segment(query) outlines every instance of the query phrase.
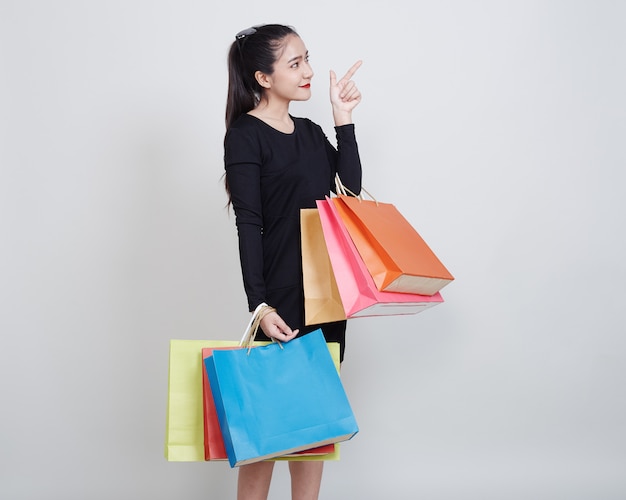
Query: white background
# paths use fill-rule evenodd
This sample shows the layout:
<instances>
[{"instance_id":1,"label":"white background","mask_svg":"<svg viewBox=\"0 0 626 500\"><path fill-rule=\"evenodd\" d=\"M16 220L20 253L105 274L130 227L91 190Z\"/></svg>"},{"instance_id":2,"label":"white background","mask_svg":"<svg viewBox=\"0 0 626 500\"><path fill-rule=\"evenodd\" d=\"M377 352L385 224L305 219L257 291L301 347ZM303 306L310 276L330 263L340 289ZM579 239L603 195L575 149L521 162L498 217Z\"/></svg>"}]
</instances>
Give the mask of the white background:
<instances>
[{"instance_id":1,"label":"white background","mask_svg":"<svg viewBox=\"0 0 626 500\"><path fill-rule=\"evenodd\" d=\"M188 1L0 1L0 6L0 497L4 499L232 499L237 474L224 463L168 463L163 456L169 339L238 339L248 317L239 268L233 216L228 214L221 180L227 48L237 31L260 22L293 24L309 48L316 73L311 101L293 106L292 113L313 118L334 138L327 94L329 68L342 73L359 57L365 61L355 78L365 97L354 114L364 167L364 185L380 200L394 203L422 234L457 279L444 290L445 303L416 316L351 320L343 379L362 431L342 448L342 461L327 463L322 499L532 499L626 499L626 339L624 335L625 267L626 3L615 1L319 1L308 4L283 1L196 2ZM288 478L285 464L277 468L270 498L288 499Z\"/></svg>"}]
</instances>

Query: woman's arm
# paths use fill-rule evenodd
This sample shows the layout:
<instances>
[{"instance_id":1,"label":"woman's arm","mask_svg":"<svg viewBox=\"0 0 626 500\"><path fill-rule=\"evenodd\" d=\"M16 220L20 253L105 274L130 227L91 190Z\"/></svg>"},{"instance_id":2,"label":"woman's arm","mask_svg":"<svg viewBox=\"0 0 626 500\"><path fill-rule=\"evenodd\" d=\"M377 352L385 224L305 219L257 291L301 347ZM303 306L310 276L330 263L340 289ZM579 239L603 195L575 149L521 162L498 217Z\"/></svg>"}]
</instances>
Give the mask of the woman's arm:
<instances>
[{"instance_id":1,"label":"woman's arm","mask_svg":"<svg viewBox=\"0 0 626 500\"><path fill-rule=\"evenodd\" d=\"M245 292L247 296L249 311L254 311L258 305L266 302L266 289L264 277L263 228L263 213L260 176L261 165L260 154L256 153L252 141L237 129L230 129L225 138L225 162L226 178L229 189L231 202L235 213L238 235L240 260ZM261 328L268 337L274 337L282 341L289 341L297 335L298 330L292 330L276 312L270 312L261 321Z\"/></svg>"},{"instance_id":2,"label":"woman's arm","mask_svg":"<svg viewBox=\"0 0 626 500\"><path fill-rule=\"evenodd\" d=\"M334 168L334 173L337 173L343 185L348 188L351 192L358 195L361 191L362 170L358 148L355 135L355 128L353 124L335 127L337 143L337 150L327 140L327 154L331 163ZM331 190L335 191L334 182L334 174L332 179L330 179L331 186Z\"/></svg>"},{"instance_id":3,"label":"woman's arm","mask_svg":"<svg viewBox=\"0 0 626 500\"><path fill-rule=\"evenodd\" d=\"M333 150L328 150L329 158L334 157L333 163L342 183L351 191L356 194L360 194L362 173L360 160L352 118L352 111L361 101L362 96L356 85L351 79L363 62L357 61L338 82L334 71L330 70L330 97L335 125L337 144L337 151L328 144Z\"/></svg>"},{"instance_id":4,"label":"woman's arm","mask_svg":"<svg viewBox=\"0 0 626 500\"><path fill-rule=\"evenodd\" d=\"M260 304L266 301L266 291L263 273L263 245L262 241L263 217L260 176L261 161L259 153L255 151L254 142L241 130L234 128L227 132L224 143L224 156L226 179L229 190L230 199L235 215L235 219L238 235L240 261L245 292L247 296L249 310L253 311Z\"/></svg>"}]
</instances>

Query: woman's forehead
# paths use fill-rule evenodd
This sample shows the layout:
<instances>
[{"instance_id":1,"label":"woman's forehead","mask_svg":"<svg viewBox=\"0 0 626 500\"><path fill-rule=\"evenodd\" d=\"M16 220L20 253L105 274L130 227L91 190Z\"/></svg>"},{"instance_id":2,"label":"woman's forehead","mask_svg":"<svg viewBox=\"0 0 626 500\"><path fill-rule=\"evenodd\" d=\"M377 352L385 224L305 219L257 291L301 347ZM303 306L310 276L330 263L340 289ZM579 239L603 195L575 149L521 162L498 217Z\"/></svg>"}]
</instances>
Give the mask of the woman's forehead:
<instances>
[{"instance_id":1,"label":"woman's forehead","mask_svg":"<svg viewBox=\"0 0 626 500\"><path fill-rule=\"evenodd\" d=\"M296 35L289 35L285 40L284 46L281 54L278 60L281 61L288 61L295 57L302 56L304 57L308 52L306 47L304 43L300 37Z\"/></svg>"}]
</instances>

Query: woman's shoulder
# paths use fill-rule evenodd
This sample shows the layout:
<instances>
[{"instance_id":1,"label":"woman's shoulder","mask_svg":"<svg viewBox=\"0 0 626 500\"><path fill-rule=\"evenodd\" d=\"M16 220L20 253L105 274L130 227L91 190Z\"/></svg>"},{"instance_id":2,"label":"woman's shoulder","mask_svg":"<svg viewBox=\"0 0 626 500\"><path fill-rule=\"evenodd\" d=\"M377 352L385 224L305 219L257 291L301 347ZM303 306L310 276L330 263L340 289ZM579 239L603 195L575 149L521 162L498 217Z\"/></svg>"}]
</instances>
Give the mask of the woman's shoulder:
<instances>
[{"instance_id":1,"label":"woman's shoulder","mask_svg":"<svg viewBox=\"0 0 626 500\"><path fill-rule=\"evenodd\" d=\"M300 124L304 126L313 127L314 127L318 128L319 126L314 122L310 119L305 117L299 117L291 115L290 115L292 119L296 124Z\"/></svg>"},{"instance_id":2,"label":"woman's shoulder","mask_svg":"<svg viewBox=\"0 0 626 500\"><path fill-rule=\"evenodd\" d=\"M310 119L305 117L300 117L290 116L294 122L296 130L305 130L315 134L323 133L321 127L316 123Z\"/></svg>"},{"instance_id":3,"label":"woman's shoulder","mask_svg":"<svg viewBox=\"0 0 626 500\"><path fill-rule=\"evenodd\" d=\"M241 130L253 130L259 127L259 120L252 116L246 113L244 113L237 118L231 125L228 130L229 131L234 129Z\"/></svg>"},{"instance_id":4,"label":"woman's shoulder","mask_svg":"<svg viewBox=\"0 0 626 500\"><path fill-rule=\"evenodd\" d=\"M224 140L226 145L232 145L235 147L239 147L243 144L250 144L255 143L259 140L260 126L259 121L250 115L246 114L241 114L231 125L226 132Z\"/></svg>"}]
</instances>

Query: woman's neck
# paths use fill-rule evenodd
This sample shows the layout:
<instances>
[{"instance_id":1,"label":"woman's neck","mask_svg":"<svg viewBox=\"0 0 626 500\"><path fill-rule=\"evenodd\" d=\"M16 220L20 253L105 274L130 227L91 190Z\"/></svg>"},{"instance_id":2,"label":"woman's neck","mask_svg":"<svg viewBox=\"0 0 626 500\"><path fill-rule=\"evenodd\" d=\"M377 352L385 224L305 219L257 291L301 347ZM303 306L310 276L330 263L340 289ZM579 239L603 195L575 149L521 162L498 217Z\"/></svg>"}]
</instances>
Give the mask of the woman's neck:
<instances>
[{"instance_id":1,"label":"woman's neck","mask_svg":"<svg viewBox=\"0 0 626 500\"><path fill-rule=\"evenodd\" d=\"M282 132L289 133L293 132L294 128L294 124L289 112L288 102L284 103L271 103L266 100L261 100L255 108L249 112L249 114L258 118L274 128Z\"/></svg>"}]
</instances>

